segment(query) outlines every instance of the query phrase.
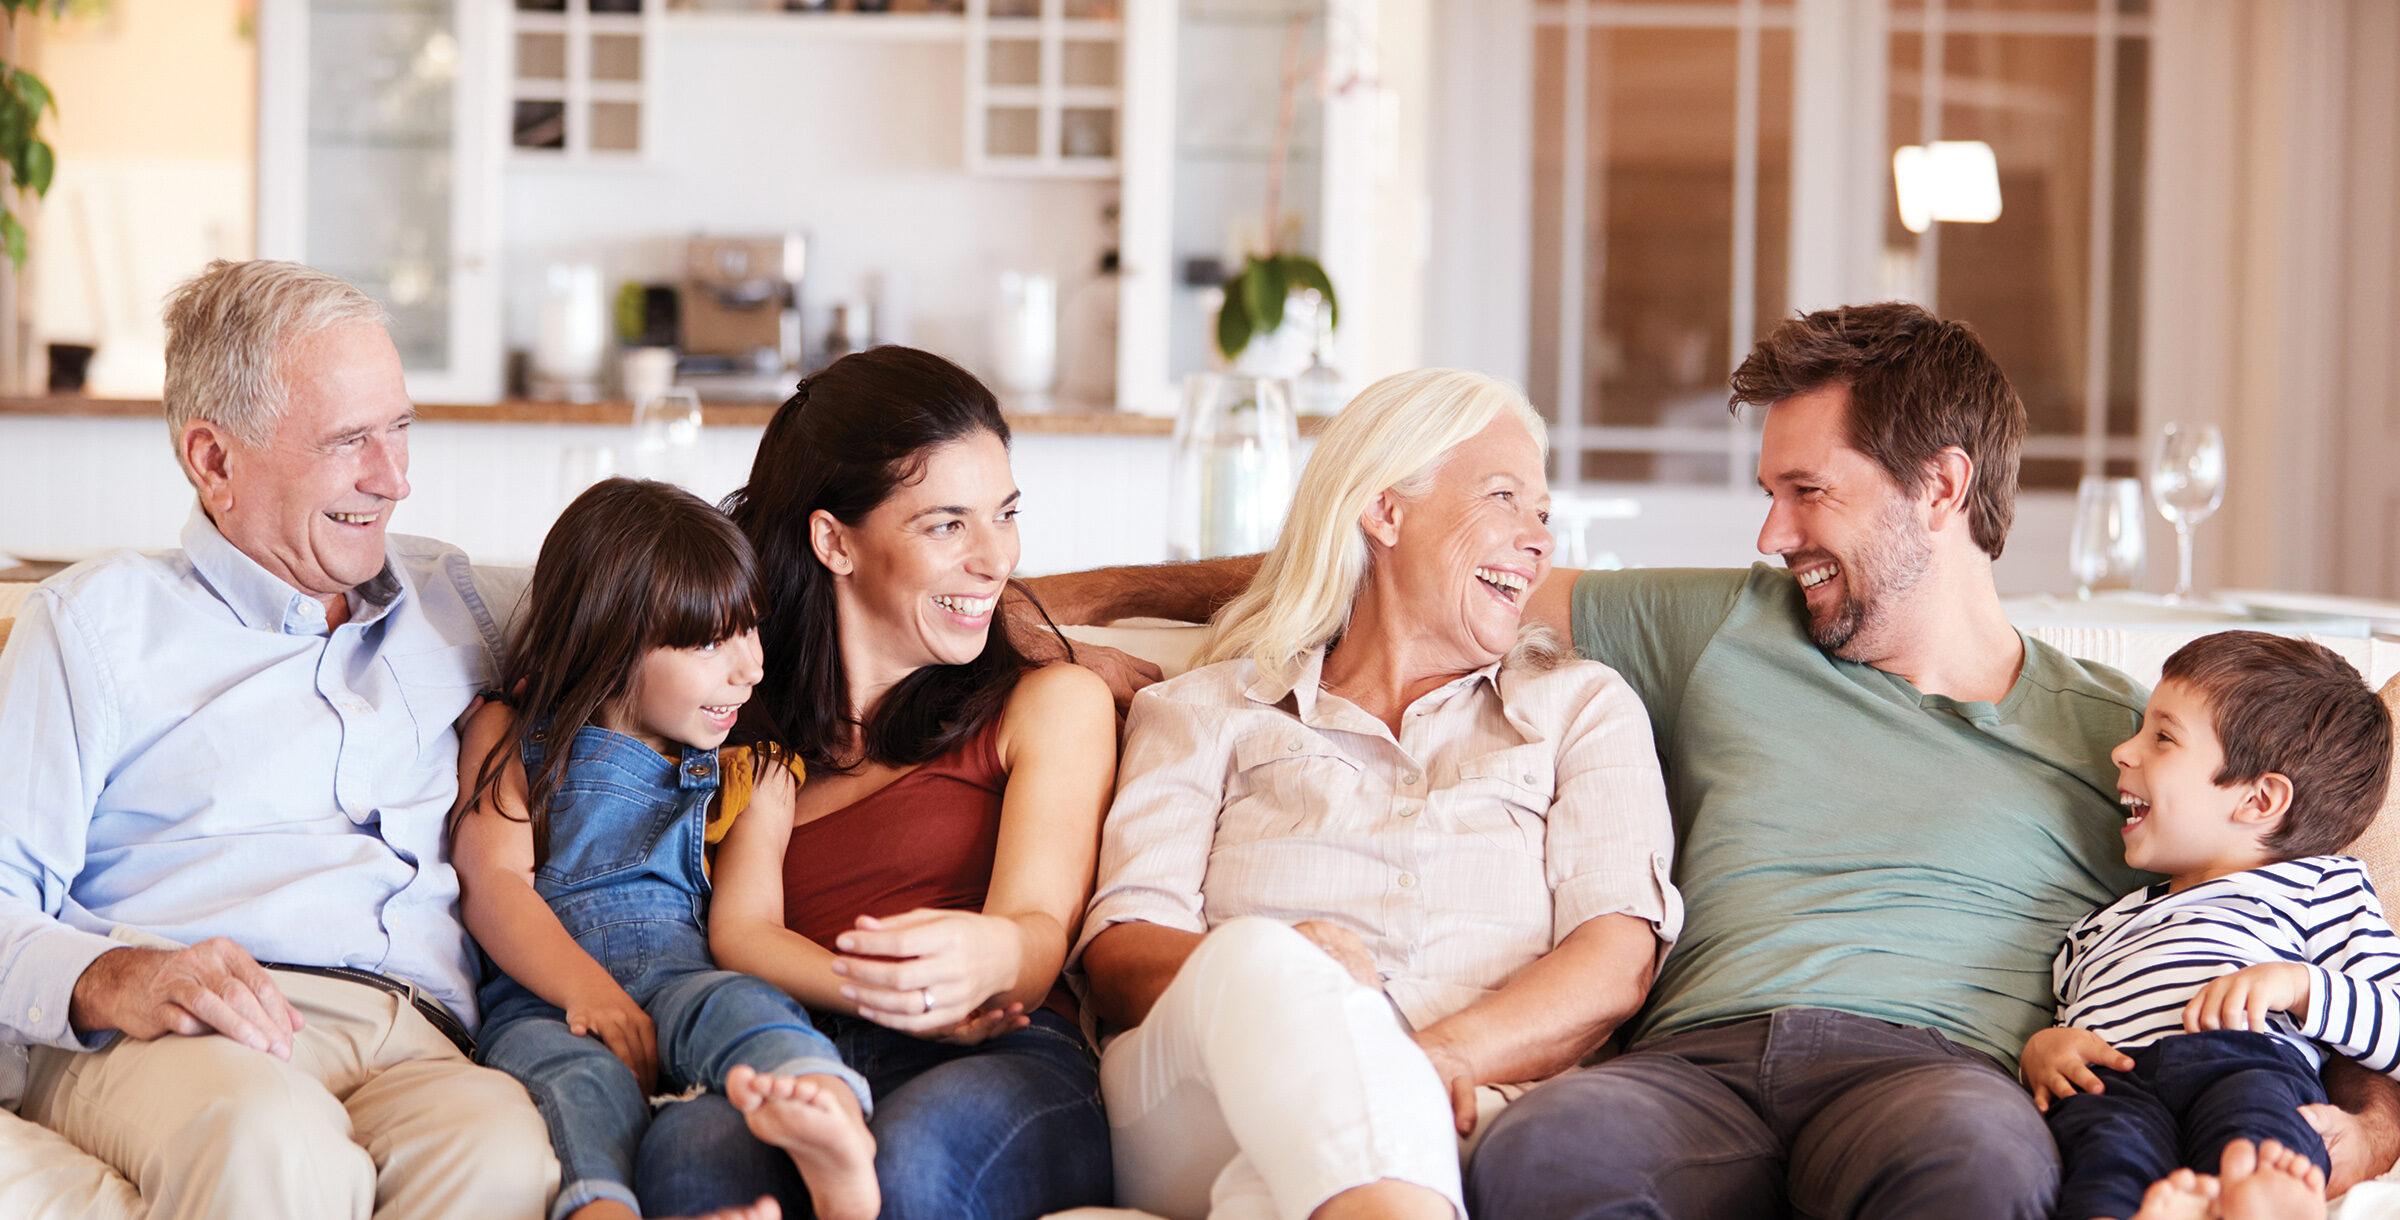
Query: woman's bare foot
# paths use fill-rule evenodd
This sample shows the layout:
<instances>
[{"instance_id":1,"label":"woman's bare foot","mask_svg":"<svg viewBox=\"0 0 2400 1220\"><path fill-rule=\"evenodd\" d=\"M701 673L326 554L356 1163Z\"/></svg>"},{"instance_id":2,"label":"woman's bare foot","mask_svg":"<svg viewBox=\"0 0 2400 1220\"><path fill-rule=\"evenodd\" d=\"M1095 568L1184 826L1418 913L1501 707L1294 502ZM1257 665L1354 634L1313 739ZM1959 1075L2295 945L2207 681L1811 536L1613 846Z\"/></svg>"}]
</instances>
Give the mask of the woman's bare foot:
<instances>
[{"instance_id":1,"label":"woman's bare foot","mask_svg":"<svg viewBox=\"0 0 2400 1220\"><path fill-rule=\"evenodd\" d=\"M2185 1169L2179 1169L2153 1184L2144 1196L2141 1208L2131 1220L2206 1220L2213 1216L2219 1185L2216 1179Z\"/></svg>"},{"instance_id":2,"label":"woman's bare foot","mask_svg":"<svg viewBox=\"0 0 2400 1220\"><path fill-rule=\"evenodd\" d=\"M2254 1147L2248 1140L2237 1140L2227 1146L2221 1158L2219 1204L2224 1220L2323 1220L2327 1213L2324 1173L2308 1158L2270 1139Z\"/></svg>"},{"instance_id":3,"label":"woman's bare foot","mask_svg":"<svg viewBox=\"0 0 2400 1220\"><path fill-rule=\"evenodd\" d=\"M875 1143L851 1088L837 1077L824 1074L788 1076L759 1073L746 1066L734 1066L726 1076L725 1094L756 1137L788 1152L810 1190L818 1220L874 1220L880 1210L880 1193L874 1167Z\"/></svg>"}]
</instances>

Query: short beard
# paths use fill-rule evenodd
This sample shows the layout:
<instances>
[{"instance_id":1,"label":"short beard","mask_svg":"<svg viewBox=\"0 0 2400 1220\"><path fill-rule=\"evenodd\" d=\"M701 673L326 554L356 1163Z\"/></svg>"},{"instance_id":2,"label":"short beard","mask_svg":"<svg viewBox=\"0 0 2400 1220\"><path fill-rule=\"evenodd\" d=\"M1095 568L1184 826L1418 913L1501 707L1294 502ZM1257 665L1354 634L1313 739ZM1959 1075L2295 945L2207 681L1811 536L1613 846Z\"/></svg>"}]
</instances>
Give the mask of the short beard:
<instances>
[{"instance_id":1,"label":"short beard","mask_svg":"<svg viewBox=\"0 0 2400 1220\"><path fill-rule=\"evenodd\" d=\"M1879 514L1875 531L1851 554L1838 557L1845 589L1841 602L1824 618L1811 614L1807 633L1818 648L1842 660L1869 661L1893 601L1919 584L1931 568L1932 542L1915 524L1905 501L1894 500Z\"/></svg>"}]
</instances>

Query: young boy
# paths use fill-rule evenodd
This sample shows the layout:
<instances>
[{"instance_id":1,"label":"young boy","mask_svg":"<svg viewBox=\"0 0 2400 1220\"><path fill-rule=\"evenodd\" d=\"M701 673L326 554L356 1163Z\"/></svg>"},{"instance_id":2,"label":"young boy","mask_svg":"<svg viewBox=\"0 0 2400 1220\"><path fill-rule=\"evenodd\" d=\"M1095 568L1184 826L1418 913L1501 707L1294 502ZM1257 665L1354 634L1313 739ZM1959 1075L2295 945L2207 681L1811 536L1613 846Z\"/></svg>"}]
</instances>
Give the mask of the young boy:
<instances>
[{"instance_id":1,"label":"young boy","mask_svg":"<svg viewBox=\"0 0 2400 1220\"><path fill-rule=\"evenodd\" d=\"M2337 853L2361 833L2379 810L2391 771L2392 717L2355 670L2322 645L2254 632L2224 632L2192 641L2170 657L2136 736L2116 747L2127 863L2168 878L2080 920L2053 964L2060 1024L2029 1039L2020 1068L2061 1149L2064 1177L2056 1215L2068 1220L2135 1215L2147 1188L2181 1166L2212 1173L2229 1142L2272 1139L2327 1168L2327 1150L2298 1107L2323 1101L2320 1043L2381 1072L2400 1070L2400 948L2360 862Z\"/></svg>"}]
</instances>

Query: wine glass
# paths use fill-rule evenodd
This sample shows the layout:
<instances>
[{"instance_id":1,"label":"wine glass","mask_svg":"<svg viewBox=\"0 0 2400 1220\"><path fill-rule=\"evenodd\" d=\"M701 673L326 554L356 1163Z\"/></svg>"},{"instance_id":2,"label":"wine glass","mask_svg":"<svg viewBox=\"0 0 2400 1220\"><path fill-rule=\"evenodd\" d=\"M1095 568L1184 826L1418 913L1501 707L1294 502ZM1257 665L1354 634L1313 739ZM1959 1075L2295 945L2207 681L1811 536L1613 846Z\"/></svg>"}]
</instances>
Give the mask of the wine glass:
<instances>
[{"instance_id":1,"label":"wine glass","mask_svg":"<svg viewBox=\"0 0 2400 1220\"><path fill-rule=\"evenodd\" d=\"M2226 456L2222 432L2213 424L2166 423L2151 463L2150 495L2157 509L2176 530L2179 562L2177 582L2169 601L2182 602L2192 599L2193 528L2215 512L2224 499L2226 476Z\"/></svg>"},{"instance_id":2,"label":"wine glass","mask_svg":"<svg viewBox=\"0 0 2400 1220\"><path fill-rule=\"evenodd\" d=\"M690 489L699 483L701 472L701 402L695 389L674 386L634 406L633 437L627 473L639 477L675 483Z\"/></svg>"},{"instance_id":3,"label":"wine glass","mask_svg":"<svg viewBox=\"0 0 2400 1220\"><path fill-rule=\"evenodd\" d=\"M2087 476L2079 483L2075 521L2070 543L2070 566L2080 598L2088 600L2095 591L2132 589L2138 585L2145 569L2145 516L2142 483L2134 478Z\"/></svg>"}]
</instances>

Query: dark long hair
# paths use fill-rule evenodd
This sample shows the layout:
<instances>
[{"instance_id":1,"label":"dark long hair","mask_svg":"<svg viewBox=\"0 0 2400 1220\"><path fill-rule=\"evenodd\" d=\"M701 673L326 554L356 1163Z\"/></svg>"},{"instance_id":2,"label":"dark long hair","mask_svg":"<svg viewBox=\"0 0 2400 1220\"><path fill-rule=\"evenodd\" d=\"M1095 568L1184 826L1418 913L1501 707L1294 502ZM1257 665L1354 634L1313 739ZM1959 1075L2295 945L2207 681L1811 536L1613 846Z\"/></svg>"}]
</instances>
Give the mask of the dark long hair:
<instances>
[{"instance_id":1,"label":"dark long hair","mask_svg":"<svg viewBox=\"0 0 2400 1220\"><path fill-rule=\"evenodd\" d=\"M842 662L832 574L818 558L811 540L810 516L819 509L854 528L899 488L920 476L933 450L985 432L1008 444L1010 432L992 393L964 368L931 353L900 346L882 346L847 355L801 383L766 427L748 484L727 498L724 508L757 550L764 593L762 637L767 671L744 715L776 726L790 752L811 767L842 771L869 762L902 767L935 758L993 722L1030 662L1018 651L1003 621L994 621L982 653L965 664L921 667L891 688L859 723L851 719L849 681ZM856 729L864 751L851 757L850 737Z\"/></svg>"},{"instance_id":2,"label":"dark long hair","mask_svg":"<svg viewBox=\"0 0 2400 1220\"><path fill-rule=\"evenodd\" d=\"M565 509L544 539L523 608L510 635L498 685L518 713L511 731L481 762L473 794L461 811L487 796L535 732L549 744L539 767L529 770L526 808L538 863L547 859L549 814L578 732L628 693L640 662L652 648L694 648L724 640L758 626L761 603L757 563L748 540L724 515L692 494L670 484L613 477L588 488Z\"/></svg>"}]
</instances>

